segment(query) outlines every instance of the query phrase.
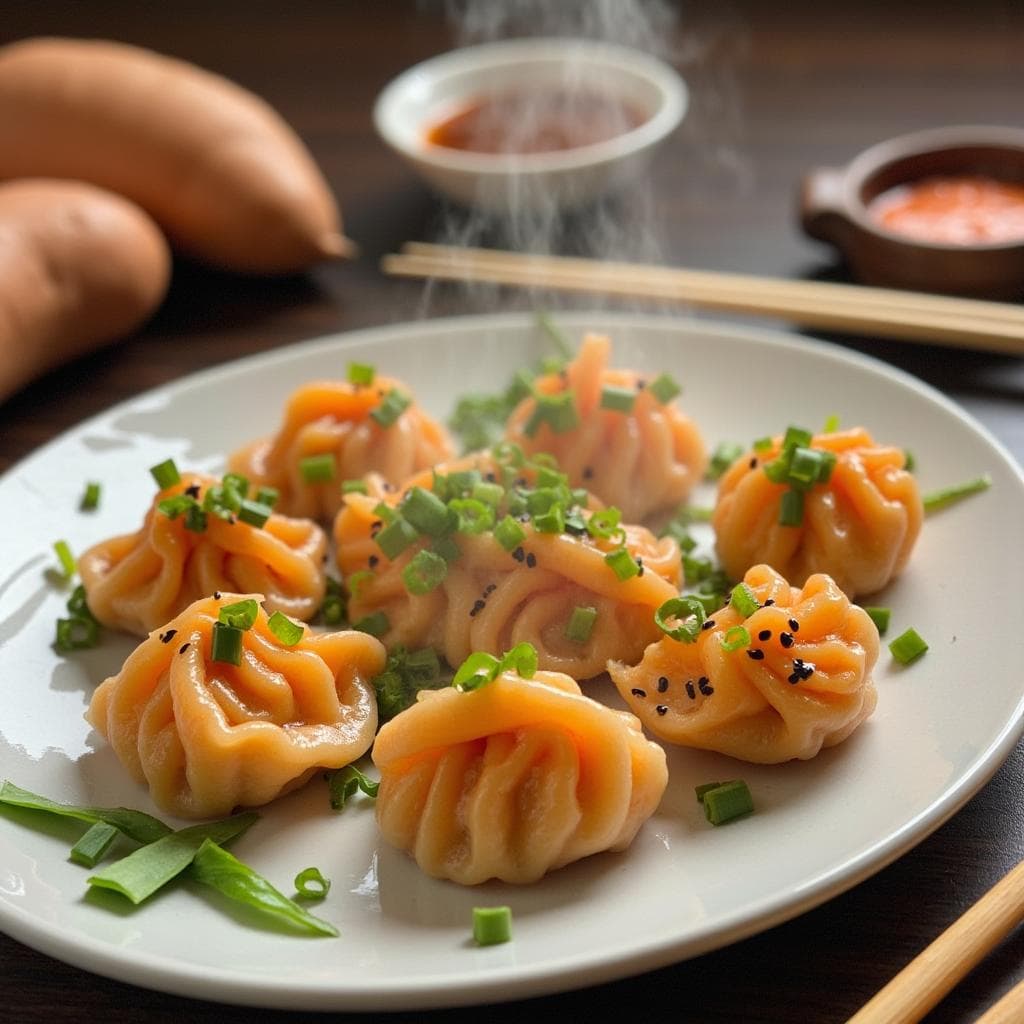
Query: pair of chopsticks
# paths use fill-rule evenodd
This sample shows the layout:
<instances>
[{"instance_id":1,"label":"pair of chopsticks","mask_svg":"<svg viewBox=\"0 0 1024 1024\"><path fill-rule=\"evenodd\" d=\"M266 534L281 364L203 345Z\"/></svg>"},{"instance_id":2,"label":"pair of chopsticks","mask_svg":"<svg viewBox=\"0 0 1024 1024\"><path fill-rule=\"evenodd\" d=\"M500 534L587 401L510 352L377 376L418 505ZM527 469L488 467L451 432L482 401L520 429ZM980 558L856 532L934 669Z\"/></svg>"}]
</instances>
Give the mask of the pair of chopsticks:
<instances>
[{"instance_id":1,"label":"pair of chopsticks","mask_svg":"<svg viewBox=\"0 0 1024 1024\"><path fill-rule=\"evenodd\" d=\"M846 1024L914 1024L939 1003L944 996L1024 919L1024 861L1007 874L898 974L850 1019ZM1020 1024L1024 1019L1024 982L1020 982L982 1015L974 1024Z\"/></svg>"},{"instance_id":2,"label":"pair of chopsticks","mask_svg":"<svg viewBox=\"0 0 1024 1024\"><path fill-rule=\"evenodd\" d=\"M783 279L650 265L409 242L400 253L385 255L381 268L390 275L600 294L614 297L654 299L755 316L780 318L804 327L959 347L1024 356L1024 307L1013 304L847 284Z\"/></svg>"}]
</instances>

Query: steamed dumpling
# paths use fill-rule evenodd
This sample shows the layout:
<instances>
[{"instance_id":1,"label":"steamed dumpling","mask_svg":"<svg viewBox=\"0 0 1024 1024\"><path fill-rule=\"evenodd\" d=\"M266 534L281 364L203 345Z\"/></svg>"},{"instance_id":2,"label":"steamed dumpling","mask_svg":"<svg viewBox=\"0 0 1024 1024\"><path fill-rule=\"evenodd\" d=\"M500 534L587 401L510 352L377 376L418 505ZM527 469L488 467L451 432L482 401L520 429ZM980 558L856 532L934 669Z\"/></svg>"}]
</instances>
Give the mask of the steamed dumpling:
<instances>
[{"instance_id":1,"label":"steamed dumpling","mask_svg":"<svg viewBox=\"0 0 1024 1024\"><path fill-rule=\"evenodd\" d=\"M385 840L410 853L425 873L471 886L493 878L514 883L533 882L551 870L600 851L625 849L657 806L668 782L664 750L644 737L635 716L606 707L582 695L573 680L559 673L538 672L530 680L506 671L491 682L469 693L450 688L420 692L417 703L381 727L372 755L382 777L377 800L377 820Z\"/></svg>"},{"instance_id":2,"label":"steamed dumpling","mask_svg":"<svg viewBox=\"0 0 1024 1024\"><path fill-rule=\"evenodd\" d=\"M329 524L341 504L341 483L375 471L392 484L455 454L447 430L411 399L409 388L392 378L376 376L371 386L331 380L311 382L297 389L288 399L282 425L275 436L250 443L229 456L229 468L260 485L272 486L280 492L277 508L282 514L312 518ZM315 456L326 456L331 475L309 481L303 473L303 460ZM386 426L373 417L392 401L409 402Z\"/></svg>"},{"instance_id":3,"label":"steamed dumpling","mask_svg":"<svg viewBox=\"0 0 1024 1024\"><path fill-rule=\"evenodd\" d=\"M665 637L649 647L638 665L611 663L608 669L619 693L652 734L668 742L721 752L750 762L771 763L810 758L847 738L874 710L877 697L871 674L879 653L878 628L863 609L852 604L827 575L812 575L802 589L790 586L781 575L765 565L752 567L744 578L760 605L748 618L729 605L713 614L693 644ZM745 629L749 642L728 651L722 642L743 640L735 626Z\"/></svg>"},{"instance_id":4,"label":"steamed dumpling","mask_svg":"<svg viewBox=\"0 0 1024 1024\"><path fill-rule=\"evenodd\" d=\"M646 644L658 637L652 614L664 601L676 595L682 577L677 541L656 537L644 527L624 525L620 539L593 537L585 531L542 532L526 515L514 520L523 538L511 548L502 545L493 527L474 532L460 529L445 537L446 556L432 558L444 576L429 591L413 593L405 577L415 559L437 547L437 539L421 534L390 558L378 540L385 526L380 514L381 503L401 512L403 498L417 486L427 491L432 481L426 473L401 491L385 492L373 478L367 480L369 494L348 494L334 527L338 562L350 590L349 617L353 623L374 615L381 622L378 634L389 647L399 643L411 648L431 646L452 665L460 664L471 652L482 651L497 655L523 641L536 647L541 668L564 672L579 680L600 675L609 659L639 658ZM467 472L485 484L496 486L508 467L485 452L436 469L434 487ZM576 608L593 609L593 625L583 641L566 634ZM629 579L620 579L605 558L617 546L638 571ZM536 470L521 466L512 473L512 488L535 478ZM506 516L507 491L493 518L495 525ZM588 520L595 510L580 509L581 522Z\"/></svg>"},{"instance_id":5,"label":"steamed dumpling","mask_svg":"<svg viewBox=\"0 0 1024 1024\"><path fill-rule=\"evenodd\" d=\"M768 478L764 466L779 456L784 441L776 437L766 450L749 452L736 460L721 478L713 520L717 553L723 570L736 580L753 565L767 562L797 586L814 573L827 573L850 598L880 590L905 567L922 526L923 507L916 480L905 468L906 456L901 449L876 443L866 429L859 428L813 436L810 448L836 456L828 482L816 484L804 493L802 522L795 526L780 524L780 503L789 488Z\"/></svg>"},{"instance_id":6,"label":"steamed dumpling","mask_svg":"<svg viewBox=\"0 0 1024 1024\"><path fill-rule=\"evenodd\" d=\"M534 393L546 396L570 395L579 423L568 429L556 429L547 422L531 423L537 411L537 398L528 396L514 410L508 422L505 436L529 454L544 452L553 455L574 486L584 486L606 504L620 508L626 522L644 523L679 506L702 477L707 465L706 447L696 425L671 401L661 401L647 386L653 378L633 371L608 369L611 345L607 336L589 335L583 341L577 356L562 373L550 373L534 382ZM630 412L601 406L602 390L609 386L634 395Z\"/></svg>"},{"instance_id":7,"label":"steamed dumpling","mask_svg":"<svg viewBox=\"0 0 1024 1024\"><path fill-rule=\"evenodd\" d=\"M200 597L220 591L256 591L265 594L267 608L306 622L314 617L323 602L326 584L327 536L313 521L272 514L262 527L208 513L203 531L188 530L184 515L169 516L159 509L160 502L188 493L201 504L208 489L217 482L211 477L190 473L156 495L139 531L115 537L90 547L79 559L79 570L92 614L104 625L143 636L167 622Z\"/></svg>"},{"instance_id":8,"label":"steamed dumpling","mask_svg":"<svg viewBox=\"0 0 1024 1024\"><path fill-rule=\"evenodd\" d=\"M377 723L377 706L371 679L381 671L387 658L383 646L372 636L348 631L315 635L307 629L295 646L285 646L270 630L266 613L261 608L254 624L244 632L240 665L212 660L211 637L221 607L260 595L226 594L199 600L146 639L130 655L119 672L105 680L94 693L86 718L110 743L130 775L149 786L154 802L165 811L184 818L220 817L238 806L259 806L305 781L316 768L339 768L357 759L371 746Z\"/></svg>"}]
</instances>

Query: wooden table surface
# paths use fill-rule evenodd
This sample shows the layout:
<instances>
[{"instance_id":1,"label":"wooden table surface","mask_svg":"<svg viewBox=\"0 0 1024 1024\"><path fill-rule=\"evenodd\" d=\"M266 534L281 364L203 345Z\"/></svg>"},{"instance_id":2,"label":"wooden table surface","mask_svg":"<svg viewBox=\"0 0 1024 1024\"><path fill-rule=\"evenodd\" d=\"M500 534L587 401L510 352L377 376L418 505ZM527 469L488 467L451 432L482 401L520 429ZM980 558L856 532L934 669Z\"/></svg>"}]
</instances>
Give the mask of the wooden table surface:
<instances>
[{"instance_id":1,"label":"wooden table surface","mask_svg":"<svg viewBox=\"0 0 1024 1024\"><path fill-rule=\"evenodd\" d=\"M0 471L77 422L113 403L202 367L338 330L435 315L485 311L496 298L438 287L425 298L421 285L384 278L377 260L407 239L474 238L470 224L444 208L374 136L370 112L376 92L402 69L462 39L441 4L322 2L192 4L58 3L7 4L0 28L2 41L38 34L105 36L149 46L221 72L266 97L294 125L312 150L345 209L347 232L361 245L360 259L290 279L246 280L179 265L169 298L150 325L133 339L52 373L0 406ZM789 277L846 277L829 250L801 236L794 214L798 180L809 166L844 163L864 146L905 131L957 122L1024 125L1024 8L1017 2L855 4L794 2L772 5L736 1L686 5L672 32L656 33L691 84L694 105L684 125L658 154L649 186L627 220L586 241L618 256L652 255L679 265ZM800 1024L843 1021L1018 860L1024 805L1024 751L1019 747L981 792L947 823L890 867L814 911L734 946L636 978L485 1011L488 1019L510 1021L532 1014L586 1018L603 1009L638 1018ZM277 1021L284 1013L222 1006L164 995L84 973L0 936L4 1018L13 1022L122 1020ZM960 402L1024 461L1024 364L1018 359L861 338L834 338L920 376ZM971 1021L1024 975L1024 935L1013 934L926 1019L934 1024ZM476 1020L479 1009L416 1014L422 1020ZM586 5L620 13L632 5Z\"/></svg>"}]
</instances>

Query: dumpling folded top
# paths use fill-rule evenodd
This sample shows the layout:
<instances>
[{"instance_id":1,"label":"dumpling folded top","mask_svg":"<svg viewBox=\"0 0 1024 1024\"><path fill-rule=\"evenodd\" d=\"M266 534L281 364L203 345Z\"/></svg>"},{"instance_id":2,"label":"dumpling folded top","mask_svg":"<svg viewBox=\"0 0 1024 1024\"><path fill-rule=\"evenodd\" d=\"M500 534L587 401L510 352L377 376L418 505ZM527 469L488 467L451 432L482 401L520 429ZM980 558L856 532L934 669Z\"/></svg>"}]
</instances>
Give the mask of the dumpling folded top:
<instances>
[{"instance_id":1,"label":"dumpling folded top","mask_svg":"<svg viewBox=\"0 0 1024 1024\"><path fill-rule=\"evenodd\" d=\"M547 452L555 457L573 486L584 486L606 504L618 507L628 523L644 523L679 506L702 477L708 463L705 445L696 425L672 401L678 388L663 376L667 391L650 385L657 379L634 371L609 369L610 340L602 335L586 335L576 357L562 373L547 374L534 382L534 395L523 399L508 420L505 436L528 453ZM568 404L546 416L540 403L553 401Z\"/></svg>"},{"instance_id":2,"label":"dumpling folded top","mask_svg":"<svg viewBox=\"0 0 1024 1024\"><path fill-rule=\"evenodd\" d=\"M372 757L382 776L377 799L377 821L386 841L410 853L425 873L471 886L492 878L526 884L561 866L600 851L625 849L659 803L668 781L665 751L645 738L634 715L610 709L582 695L575 681L559 673L538 672L527 680L508 670L474 691L462 692L453 687L420 692L417 703L381 727Z\"/></svg>"},{"instance_id":3,"label":"dumpling folded top","mask_svg":"<svg viewBox=\"0 0 1024 1024\"><path fill-rule=\"evenodd\" d=\"M717 552L723 570L736 580L752 565L768 563L798 586L814 573L827 573L850 598L879 591L905 567L922 526L923 507L916 479L907 471L905 451L876 443L866 429L858 428L806 437L806 448L775 438L766 449L750 451L735 461L721 478L713 520ZM815 459L828 468L826 482L810 482L801 492L771 478L794 453L811 453L804 459L809 468ZM791 494L801 508L792 525L785 525L781 503Z\"/></svg>"},{"instance_id":4,"label":"dumpling folded top","mask_svg":"<svg viewBox=\"0 0 1024 1024\"><path fill-rule=\"evenodd\" d=\"M91 613L104 625L143 636L162 625L200 597L219 591L258 591L265 594L268 609L305 621L313 618L323 602L326 584L327 536L313 521L273 514L259 527L232 516L200 512L209 489L221 485L211 477L190 473L157 494L138 532L115 537L90 547L77 562ZM189 502L199 509L199 522L191 521L182 503L174 512L174 502Z\"/></svg>"},{"instance_id":5,"label":"dumpling folded top","mask_svg":"<svg viewBox=\"0 0 1024 1024\"><path fill-rule=\"evenodd\" d=\"M252 442L230 455L228 467L258 484L272 486L280 492L277 509L286 515L305 516L329 524L341 504L341 484L374 471L394 485L416 472L453 456L454 448L445 428L412 401L408 388L389 377L373 376L370 384L331 380L311 382L297 389L287 401L283 423L276 436Z\"/></svg>"},{"instance_id":6,"label":"dumpling folded top","mask_svg":"<svg viewBox=\"0 0 1024 1024\"><path fill-rule=\"evenodd\" d=\"M117 674L105 680L94 693L86 718L110 742L121 762L138 781L147 783L158 807L184 818L224 816L237 806L259 806L305 781L316 768L339 768L359 758L371 745L377 725L377 706L371 679L382 670L387 656L381 643L367 634L351 631L315 635L308 630L290 647L275 635L261 607L251 626L243 630L238 664L214 659L213 634L222 609L240 602L261 600L261 595L226 594L197 601L138 646Z\"/></svg>"},{"instance_id":7,"label":"dumpling folded top","mask_svg":"<svg viewBox=\"0 0 1024 1024\"><path fill-rule=\"evenodd\" d=\"M732 603L711 615L692 644L666 636L648 648L638 666L611 663L608 670L621 696L655 736L676 744L712 750L755 763L773 763L814 757L823 746L834 746L851 734L874 710L877 697L871 674L879 653L878 629L864 610L852 604L828 576L812 575L802 590L791 586L775 570L763 565L750 568L744 581L751 593L751 607L740 612Z\"/></svg>"}]
</instances>

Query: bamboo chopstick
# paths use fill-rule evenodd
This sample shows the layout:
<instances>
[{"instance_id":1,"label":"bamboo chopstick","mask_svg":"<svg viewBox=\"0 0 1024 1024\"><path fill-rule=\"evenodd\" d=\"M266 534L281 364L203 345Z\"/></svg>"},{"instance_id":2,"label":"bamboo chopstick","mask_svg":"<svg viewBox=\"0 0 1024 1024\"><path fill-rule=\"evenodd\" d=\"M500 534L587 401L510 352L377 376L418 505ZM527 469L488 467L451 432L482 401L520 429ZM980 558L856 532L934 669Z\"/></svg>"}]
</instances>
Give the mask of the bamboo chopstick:
<instances>
[{"instance_id":1,"label":"bamboo chopstick","mask_svg":"<svg viewBox=\"0 0 1024 1024\"><path fill-rule=\"evenodd\" d=\"M914 1024L926 1014L1010 932L1024 920L1024 861L1009 872L898 974L851 1018L846 1024ZM1004 1000L1004 1005L1013 996L1012 1008L1024 1005L1024 993L1014 990ZM991 1021L1020 1020L1020 1016L994 1016ZM997 1011L998 1003L988 1013Z\"/></svg>"},{"instance_id":2,"label":"bamboo chopstick","mask_svg":"<svg viewBox=\"0 0 1024 1024\"><path fill-rule=\"evenodd\" d=\"M836 283L765 278L747 275L474 248L466 248L411 242L399 253L384 256L382 270L391 275L513 285L626 297L658 299L752 315L783 318L803 326L1019 355L1024 354L1024 307L1004 303Z\"/></svg>"},{"instance_id":3,"label":"bamboo chopstick","mask_svg":"<svg viewBox=\"0 0 1024 1024\"><path fill-rule=\"evenodd\" d=\"M975 1024L1019 1024L1024 1018L1024 980L1009 991L996 1003L991 1006L982 1016L978 1018Z\"/></svg>"}]
</instances>

